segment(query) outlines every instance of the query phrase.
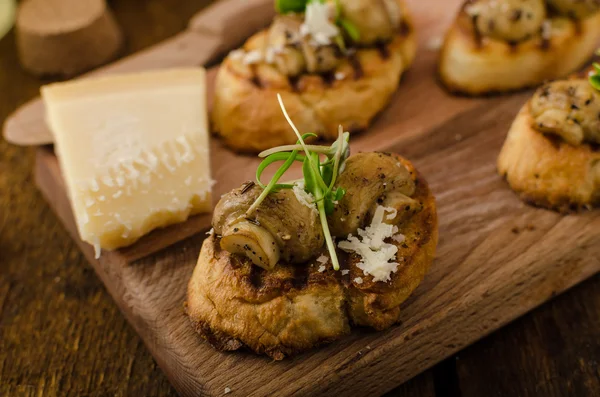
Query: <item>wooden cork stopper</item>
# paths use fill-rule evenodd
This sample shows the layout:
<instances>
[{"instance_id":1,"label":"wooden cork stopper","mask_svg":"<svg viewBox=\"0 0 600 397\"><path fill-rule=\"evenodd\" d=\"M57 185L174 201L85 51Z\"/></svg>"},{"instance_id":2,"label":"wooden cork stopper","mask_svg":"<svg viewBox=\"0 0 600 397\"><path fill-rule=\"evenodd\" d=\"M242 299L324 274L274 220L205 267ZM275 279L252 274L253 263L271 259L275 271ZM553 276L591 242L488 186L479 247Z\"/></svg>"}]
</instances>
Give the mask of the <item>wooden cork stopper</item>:
<instances>
[{"instance_id":1,"label":"wooden cork stopper","mask_svg":"<svg viewBox=\"0 0 600 397\"><path fill-rule=\"evenodd\" d=\"M17 45L22 66L29 71L37 75L61 75L67 77L83 72L107 62L117 55L123 41L123 36L104 0L24 0L18 10L16 23Z\"/></svg>"}]
</instances>

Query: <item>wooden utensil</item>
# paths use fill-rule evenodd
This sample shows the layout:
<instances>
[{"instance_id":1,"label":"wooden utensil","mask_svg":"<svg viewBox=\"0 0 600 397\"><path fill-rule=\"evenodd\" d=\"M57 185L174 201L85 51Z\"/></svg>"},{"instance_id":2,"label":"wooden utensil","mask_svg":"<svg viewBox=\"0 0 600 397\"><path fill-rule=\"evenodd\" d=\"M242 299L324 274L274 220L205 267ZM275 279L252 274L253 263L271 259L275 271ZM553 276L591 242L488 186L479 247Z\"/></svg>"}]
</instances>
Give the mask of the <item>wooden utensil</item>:
<instances>
[{"instance_id":1,"label":"wooden utensil","mask_svg":"<svg viewBox=\"0 0 600 397\"><path fill-rule=\"evenodd\" d=\"M105 63L116 56L123 41L123 36L104 0L26 0L20 6L17 13L16 27L18 52L22 66L33 74L40 75L58 75L66 77L75 75Z\"/></svg>"},{"instance_id":2,"label":"wooden utensil","mask_svg":"<svg viewBox=\"0 0 600 397\"><path fill-rule=\"evenodd\" d=\"M270 23L275 13L272 1L266 0L246 0L240 3L241 0L222 0L210 6L193 18L185 31L164 42L85 75L80 78L93 77L98 74L119 73L161 68L196 65L205 65L214 61L227 51L239 45L252 34ZM39 97L22 106L6 119L3 129L4 138L11 143L24 146L49 144L53 142L52 134L47 127L44 118L45 111L43 103Z\"/></svg>"}]
</instances>

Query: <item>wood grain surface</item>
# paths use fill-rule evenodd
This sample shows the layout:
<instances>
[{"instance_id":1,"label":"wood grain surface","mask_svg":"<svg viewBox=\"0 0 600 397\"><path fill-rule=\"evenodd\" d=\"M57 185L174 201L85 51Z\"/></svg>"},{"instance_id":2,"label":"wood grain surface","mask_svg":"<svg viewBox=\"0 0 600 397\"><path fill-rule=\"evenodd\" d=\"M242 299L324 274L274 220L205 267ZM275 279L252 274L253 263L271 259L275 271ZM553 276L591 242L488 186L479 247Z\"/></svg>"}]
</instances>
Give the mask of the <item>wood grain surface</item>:
<instances>
[{"instance_id":1,"label":"wood grain surface","mask_svg":"<svg viewBox=\"0 0 600 397\"><path fill-rule=\"evenodd\" d=\"M73 244L33 187L30 172L33 154L31 150L13 147L0 142L0 368L0 395L169 395L174 393L141 344L139 339L127 325ZM562 395L600 395L598 367L600 316L600 278L596 277L421 375L391 393L398 396ZM115 1L115 11L130 38L130 52L175 33L200 5L174 0L147 1L142 8L135 1ZM36 95L40 82L30 78L17 68L13 44L10 36L0 42L0 85L4 94L0 99L0 119L4 119L18 104ZM423 136L462 154L473 153L460 146L463 136L476 143L478 138L463 120L442 131L434 128ZM516 252L532 239L546 234L517 226L509 231L523 241L514 248ZM415 142L406 150L404 142L399 151L412 156L427 170L424 144ZM484 120L485 130L499 142L501 124L509 115ZM499 195L516 201L501 183L489 181L475 190L490 188L491 197ZM131 274L150 272L150 266L142 260L128 267ZM198 244L194 239L179 245L182 252ZM158 258L159 268L176 272ZM455 178L465 177L464 166L456 171ZM485 209L479 208L482 213L472 212L474 220L485 215ZM598 253L585 259L598 265ZM397 378L386 367L381 375ZM447 338L461 338L454 329ZM446 183L434 178L437 189ZM557 283L556 292L568 285ZM452 226L465 220L452 219ZM412 353L422 357L423 350ZM495 101L489 101L488 106L496 106ZM483 245L479 250L495 247ZM455 236L447 236L451 243ZM557 247L566 243L560 240Z\"/></svg>"}]
</instances>

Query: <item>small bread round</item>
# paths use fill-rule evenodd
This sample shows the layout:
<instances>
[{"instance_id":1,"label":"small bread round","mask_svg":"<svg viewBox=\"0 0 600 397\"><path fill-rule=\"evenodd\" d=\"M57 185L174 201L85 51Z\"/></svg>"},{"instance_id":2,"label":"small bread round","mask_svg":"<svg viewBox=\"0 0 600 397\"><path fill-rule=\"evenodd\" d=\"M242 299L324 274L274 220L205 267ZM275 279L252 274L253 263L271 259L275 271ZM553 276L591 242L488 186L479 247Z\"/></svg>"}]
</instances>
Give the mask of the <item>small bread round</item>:
<instances>
[{"instance_id":1,"label":"small bread round","mask_svg":"<svg viewBox=\"0 0 600 397\"><path fill-rule=\"evenodd\" d=\"M204 241L198 262L188 285L186 311L195 330L215 348L226 351L236 350L245 346L260 354L266 354L277 360L339 338L350 332L351 325L369 326L381 331L399 321L400 306L421 282L433 260L438 238L438 230L435 200L425 180L420 177L408 161L398 156L398 160L406 165L418 182L414 198L423 204L423 209L400 226L400 232L406 236L404 242L389 241L398 247L398 268L389 282L374 282L372 276L366 275L357 267L358 257L338 251L342 269L349 272L334 271L330 262L324 264L315 259L300 265L277 264L272 271L266 271L253 265L245 258L221 250L217 236L213 235ZM322 254L328 256L324 247Z\"/></svg>"},{"instance_id":2,"label":"small bread round","mask_svg":"<svg viewBox=\"0 0 600 397\"><path fill-rule=\"evenodd\" d=\"M334 140L338 135L338 125L342 125L345 130L356 132L366 129L374 117L384 108L397 88L402 74L414 60L416 49L416 40L412 21L402 0L398 0L403 10L402 27L392 41L377 48L359 48L354 55L344 59L335 71L327 75L303 74L299 78L291 79L279 72L274 66L265 63L244 64L243 60L227 57L221 65L216 78L214 106L211 115L212 127L232 149L241 152L256 152L280 145L295 143L297 139L282 113L277 98L277 92L281 95L289 115L300 131L315 133L325 140ZM243 47L245 51L262 50L267 46L268 31L262 31L250 38Z\"/></svg>"},{"instance_id":3,"label":"small bread round","mask_svg":"<svg viewBox=\"0 0 600 397\"><path fill-rule=\"evenodd\" d=\"M576 20L559 17L552 17L547 21L551 27L548 32L518 43L510 43L478 35L474 30L472 19L463 8L447 34L441 51L439 63L439 77L448 90L454 93L468 95L482 95L509 92L539 85L545 81L565 77L582 67L593 54L600 40L600 12L586 19Z\"/></svg>"},{"instance_id":4,"label":"small bread round","mask_svg":"<svg viewBox=\"0 0 600 397\"><path fill-rule=\"evenodd\" d=\"M508 182L511 188L527 203L565 213L577 211L584 208L600 205L600 148L588 145L572 146L559 138L546 135L533 128L533 119L530 113L528 102L520 111L509 132L498 159L498 171Z\"/></svg>"}]
</instances>

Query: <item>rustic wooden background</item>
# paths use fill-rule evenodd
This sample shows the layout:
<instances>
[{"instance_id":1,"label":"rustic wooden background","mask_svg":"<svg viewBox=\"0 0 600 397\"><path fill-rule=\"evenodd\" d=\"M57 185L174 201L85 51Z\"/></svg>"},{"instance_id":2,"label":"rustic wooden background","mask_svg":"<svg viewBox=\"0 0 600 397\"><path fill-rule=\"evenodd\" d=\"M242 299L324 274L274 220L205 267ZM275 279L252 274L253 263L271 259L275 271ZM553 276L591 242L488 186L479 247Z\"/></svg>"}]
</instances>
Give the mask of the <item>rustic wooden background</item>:
<instances>
[{"instance_id":1,"label":"rustic wooden background","mask_svg":"<svg viewBox=\"0 0 600 397\"><path fill-rule=\"evenodd\" d=\"M54 395L101 396L106 395L159 396L176 394L130 326L126 322L92 270L35 188L32 179L33 150L11 146L0 141L0 396ZM600 396L600 276L596 276L435 367L389 394L395 396ZM140 50L183 29L188 19L210 0L115 0L110 2L128 40L124 55ZM0 41L0 123L19 105L37 95L40 84L46 83L26 74L18 65L13 32Z\"/></svg>"}]
</instances>

